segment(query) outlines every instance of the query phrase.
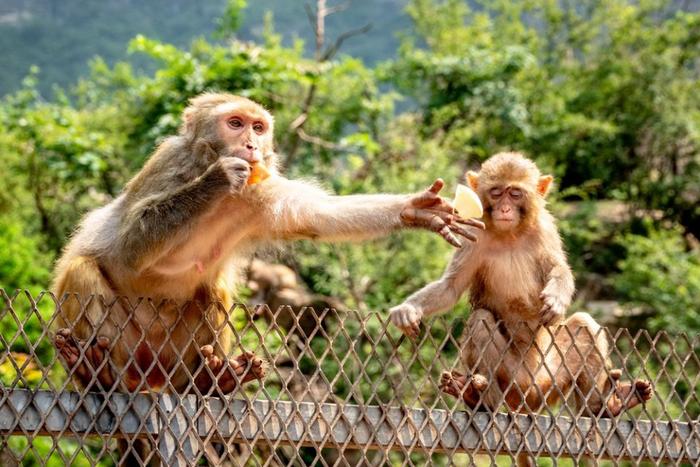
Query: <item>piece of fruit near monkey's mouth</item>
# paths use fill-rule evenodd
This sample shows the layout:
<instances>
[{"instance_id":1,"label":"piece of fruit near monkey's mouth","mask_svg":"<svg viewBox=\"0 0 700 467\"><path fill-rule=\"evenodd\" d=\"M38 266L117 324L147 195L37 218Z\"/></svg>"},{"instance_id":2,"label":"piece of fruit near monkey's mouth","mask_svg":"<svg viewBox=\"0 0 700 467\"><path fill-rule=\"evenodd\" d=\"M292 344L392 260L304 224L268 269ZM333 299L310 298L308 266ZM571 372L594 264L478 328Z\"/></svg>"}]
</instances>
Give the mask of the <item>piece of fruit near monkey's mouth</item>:
<instances>
[{"instance_id":1,"label":"piece of fruit near monkey's mouth","mask_svg":"<svg viewBox=\"0 0 700 467\"><path fill-rule=\"evenodd\" d=\"M464 218L481 218L483 215L483 207L478 195L470 188L464 185L458 184L454 201L454 205L455 209L460 216Z\"/></svg>"},{"instance_id":2,"label":"piece of fruit near monkey's mouth","mask_svg":"<svg viewBox=\"0 0 700 467\"><path fill-rule=\"evenodd\" d=\"M270 177L270 173L265 166L259 163L251 164L251 173L247 181L247 185L253 185L261 182Z\"/></svg>"}]
</instances>

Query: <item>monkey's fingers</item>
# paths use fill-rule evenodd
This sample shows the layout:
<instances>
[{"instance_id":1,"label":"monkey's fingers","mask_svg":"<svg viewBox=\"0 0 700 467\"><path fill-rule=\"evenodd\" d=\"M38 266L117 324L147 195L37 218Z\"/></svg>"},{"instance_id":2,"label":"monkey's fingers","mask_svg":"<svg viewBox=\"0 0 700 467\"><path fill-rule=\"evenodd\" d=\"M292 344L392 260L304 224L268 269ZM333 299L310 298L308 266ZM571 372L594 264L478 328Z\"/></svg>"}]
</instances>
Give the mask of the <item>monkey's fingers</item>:
<instances>
[{"instance_id":1,"label":"monkey's fingers","mask_svg":"<svg viewBox=\"0 0 700 467\"><path fill-rule=\"evenodd\" d=\"M97 381L102 384L104 390L108 390L114 386L115 381L112 375L108 360L110 341L106 336L98 336L95 341L85 352L86 358L92 366L92 370L93 372L97 371Z\"/></svg>"},{"instance_id":2,"label":"monkey's fingers","mask_svg":"<svg viewBox=\"0 0 700 467\"><path fill-rule=\"evenodd\" d=\"M463 224L480 229L481 230L485 230L486 226L485 226L484 222L481 221L477 219L472 218L468 218L466 219L455 215L454 218L454 223L458 223Z\"/></svg>"},{"instance_id":3,"label":"monkey's fingers","mask_svg":"<svg viewBox=\"0 0 700 467\"><path fill-rule=\"evenodd\" d=\"M428 189L427 191L437 195L441 190L444 186L444 182L441 178L437 178L433 183Z\"/></svg>"},{"instance_id":4,"label":"monkey's fingers","mask_svg":"<svg viewBox=\"0 0 700 467\"><path fill-rule=\"evenodd\" d=\"M445 215L447 220L443 220L438 213L422 209L410 208L402 210L401 218L405 225L416 227L423 227L439 234L449 243L456 247L460 247L462 245L450 229L449 222L451 222L451 215Z\"/></svg>"},{"instance_id":5,"label":"monkey's fingers","mask_svg":"<svg viewBox=\"0 0 700 467\"><path fill-rule=\"evenodd\" d=\"M416 324L407 326L405 327L401 327L402 332L409 338L413 340L417 338L419 334L419 326L416 322Z\"/></svg>"},{"instance_id":6,"label":"monkey's fingers","mask_svg":"<svg viewBox=\"0 0 700 467\"><path fill-rule=\"evenodd\" d=\"M438 179L425 191L411 198L410 205L419 208L429 208L439 210L446 213L454 213L454 208L450 202L438 195L439 191L443 188L444 182L440 179Z\"/></svg>"},{"instance_id":7,"label":"monkey's fingers","mask_svg":"<svg viewBox=\"0 0 700 467\"><path fill-rule=\"evenodd\" d=\"M477 237L474 233L467 230L463 228L459 225L455 223L451 223L449 227L451 231L452 231L473 242L477 242Z\"/></svg>"},{"instance_id":8,"label":"monkey's fingers","mask_svg":"<svg viewBox=\"0 0 700 467\"><path fill-rule=\"evenodd\" d=\"M473 242L477 241L476 235L453 222L453 216L439 213L434 213L429 226L430 229L440 234L447 242L459 249L462 245L460 241L455 234L459 235Z\"/></svg>"},{"instance_id":9,"label":"monkey's fingers","mask_svg":"<svg viewBox=\"0 0 700 467\"><path fill-rule=\"evenodd\" d=\"M87 356L81 356L81 349L83 345L80 341L73 336L71 330L67 328L63 328L58 330L54 338L54 343L56 347L66 364L68 371L81 381L82 384L86 386L89 385L92 379L92 373L87 365Z\"/></svg>"},{"instance_id":10,"label":"monkey's fingers","mask_svg":"<svg viewBox=\"0 0 700 467\"><path fill-rule=\"evenodd\" d=\"M445 226L441 228L438 232L445 240L456 248L460 248L462 245L458 239L452 232L449 226L445 225Z\"/></svg>"}]
</instances>

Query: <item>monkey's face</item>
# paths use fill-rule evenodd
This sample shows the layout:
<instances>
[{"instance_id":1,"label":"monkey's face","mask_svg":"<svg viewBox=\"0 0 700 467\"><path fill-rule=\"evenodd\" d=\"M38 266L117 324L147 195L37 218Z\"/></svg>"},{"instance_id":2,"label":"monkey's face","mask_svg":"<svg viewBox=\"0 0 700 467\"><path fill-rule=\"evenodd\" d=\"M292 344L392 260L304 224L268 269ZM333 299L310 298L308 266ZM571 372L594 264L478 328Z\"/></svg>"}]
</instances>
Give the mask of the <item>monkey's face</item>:
<instances>
[{"instance_id":1,"label":"monkey's face","mask_svg":"<svg viewBox=\"0 0 700 467\"><path fill-rule=\"evenodd\" d=\"M268 164L268 160L273 151L273 120L269 113L260 106L250 101L232 102L219 105L215 110L217 118L217 134L224 147L224 153L228 156L238 157L247 161L252 164L259 163Z\"/></svg>"},{"instance_id":2,"label":"monkey's face","mask_svg":"<svg viewBox=\"0 0 700 467\"><path fill-rule=\"evenodd\" d=\"M516 185L508 185L504 186L494 186L487 189L485 193L486 219L497 230L506 232L515 229L520 225L524 218L526 213L527 195L526 190Z\"/></svg>"},{"instance_id":3,"label":"monkey's face","mask_svg":"<svg viewBox=\"0 0 700 467\"><path fill-rule=\"evenodd\" d=\"M509 232L513 233L529 226L535 225L540 212L544 209L546 197L553 179L550 175L542 176L534 162L526 158L519 153L510 153L506 152L497 154L484 162L480 172L469 171L466 175L467 181L474 191L478 193L484 207L484 220L488 230L505 233Z\"/></svg>"}]
</instances>

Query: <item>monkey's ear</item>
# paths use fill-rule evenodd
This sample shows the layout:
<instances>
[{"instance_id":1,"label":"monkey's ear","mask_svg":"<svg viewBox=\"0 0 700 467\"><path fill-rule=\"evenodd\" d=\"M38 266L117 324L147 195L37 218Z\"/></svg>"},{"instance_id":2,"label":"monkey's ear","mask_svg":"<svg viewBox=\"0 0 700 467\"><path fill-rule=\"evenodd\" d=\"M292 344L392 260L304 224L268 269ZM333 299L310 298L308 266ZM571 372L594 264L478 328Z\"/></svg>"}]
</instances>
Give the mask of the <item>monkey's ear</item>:
<instances>
[{"instance_id":1,"label":"monkey's ear","mask_svg":"<svg viewBox=\"0 0 700 467\"><path fill-rule=\"evenodd\" d=\"M546 197L551 187L551 184L553 180L553 176L550 175L540 176L537 186L537 191L542 197Z\"/></svg>"},{"instance_id":2,"label":"monkey's ear","mask_svg":"<svg viewBox=\"0 0 700 467\"><path fill-rule=\"evenodd\" d=\"M475 191L477 190L478 186L478 173L473 171L469 171L464 175L466 175L466 179L470 187Z\"/></svg>"}]
</instances>

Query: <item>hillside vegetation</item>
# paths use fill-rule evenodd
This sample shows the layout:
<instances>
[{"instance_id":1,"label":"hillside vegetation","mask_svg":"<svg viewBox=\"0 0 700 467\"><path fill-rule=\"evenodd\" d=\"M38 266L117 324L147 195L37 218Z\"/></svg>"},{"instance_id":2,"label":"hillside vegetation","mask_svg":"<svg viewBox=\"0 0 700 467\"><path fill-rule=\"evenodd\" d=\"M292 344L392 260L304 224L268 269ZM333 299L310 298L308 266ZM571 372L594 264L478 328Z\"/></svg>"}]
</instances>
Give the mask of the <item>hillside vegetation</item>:
<instances>
[{"instance_id":1,"label":"hillside vegetation","mask_svg":"<svg viewBox=\"0 0 700 467\"><path fill-rule=\"evenodd\" d=\"M72 85L78 77L87 73L89 60L99 55L108 63L126 59L142 68L153 71L146 61L137 56L126 56L125 52L128 42L138 33L182 47L187 46L194 37L210 37L218 25L226 5L226 0L191 1L187 0L83 0L62 2L58 0L6 0L0 4L0 47L4 70L0 75L0 95L17 90L21 81L33 65L40 67L39 88L47 93L53 84L64 86ZM344 52L371 62L392 57L398 45L397 33L410 25L410 20L404 10L408 0L355 0L345 12L328 18L328 32L334 34L372 23L372 29L361 39L345 43ZM243 14L244 20L238 34L241 39L261 41L263 31L263 18L269 12L273 17L286 45L291 45L296 38L308 40L308 53L313 46L312 35L303 2L284 0L259 0L251 3Z\"/></svg>"}]
</instances>

